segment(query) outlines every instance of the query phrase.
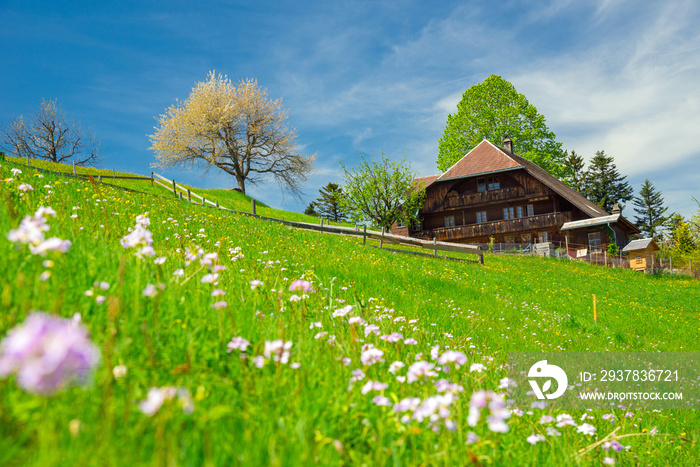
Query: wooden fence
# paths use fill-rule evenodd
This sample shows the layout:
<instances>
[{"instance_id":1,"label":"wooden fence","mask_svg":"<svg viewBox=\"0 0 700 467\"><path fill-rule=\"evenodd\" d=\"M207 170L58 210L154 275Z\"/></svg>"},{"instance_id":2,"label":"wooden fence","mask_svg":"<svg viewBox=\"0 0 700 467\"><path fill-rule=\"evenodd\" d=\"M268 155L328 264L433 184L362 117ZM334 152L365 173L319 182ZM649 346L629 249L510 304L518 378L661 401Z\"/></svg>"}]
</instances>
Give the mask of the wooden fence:
<instances>
[{"instance_id":1,"label":"wooden fence","mask_svg":"<svg viewBox=\"0 0 700 467\"><path fill-rule=\"evenodd\" d=\"M47 169L32 166L28 163L27 165L33 169L62 176L90 179L103 183L103 179L149 180L152 185L157 185L171 192L181 200L186 200L190 202L234 213L255 217L264 220L280 223L295 228L349 236L363 237L363 245L370 239L379 241L381 249L385 243L403 246L416 247L431 252L434 257L438 257L438 251L473 254L477 256L478 264L484 264L484 258L483 251L479 246L450 243L435 240L431 241L394 235L381 231L373 231L366 228L323 225L323 218L320 224L292 221L257 215L256 211L255 200L251 199L251 212L239 211L220 206L218 201L211 201L187 188L159 174L152 172L150 177L138 176L116 176L115 170L111 176L107 174L98 176L77 173L75 164L73 164L73 173L51 171ZM422 254L410 251L391 249L395 252L415 254ZM134 192L135 190L115 185L108 185L116 188ZM196 203L193 198L200 201Z\"/></svg>"}]
</instances>

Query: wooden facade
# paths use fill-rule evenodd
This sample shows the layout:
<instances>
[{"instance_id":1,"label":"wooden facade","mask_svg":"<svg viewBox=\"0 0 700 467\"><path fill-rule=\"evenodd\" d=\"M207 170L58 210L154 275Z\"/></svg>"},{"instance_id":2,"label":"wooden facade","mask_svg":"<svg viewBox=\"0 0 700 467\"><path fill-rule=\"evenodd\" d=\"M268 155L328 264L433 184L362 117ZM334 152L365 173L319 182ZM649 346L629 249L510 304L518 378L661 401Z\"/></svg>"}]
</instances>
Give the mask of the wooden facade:
<instances>
[{"instance_id":1,"label":"wooden facade","mask_svg":"<svg viewBox=\"0 0 700 467\"><path fill-rule=\"evenodd\" d=\"M559 229L565 224L581 220L603 218L609 214L531 162L515 155L510 151L484 141L441 176L425 177L415 181L426 185L426 198L419 212L419 222L411 226L393 225L392 232L399 235L461 243L484 243L525 244L549 242L571 246L592 244L595 249L603 249L612 241L623 247L637 228L625 221L579 228L563 232Z\"/></svg>"}]
</instances>

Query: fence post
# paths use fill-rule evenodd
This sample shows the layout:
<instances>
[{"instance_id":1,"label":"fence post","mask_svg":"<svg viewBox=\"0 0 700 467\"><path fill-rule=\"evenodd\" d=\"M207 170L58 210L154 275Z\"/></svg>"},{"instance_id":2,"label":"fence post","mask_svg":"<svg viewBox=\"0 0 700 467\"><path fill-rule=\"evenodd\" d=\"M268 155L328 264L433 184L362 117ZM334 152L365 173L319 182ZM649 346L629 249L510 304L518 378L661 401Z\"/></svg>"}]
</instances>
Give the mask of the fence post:
<instances>
[{"instance_id":1,"label":"fence post","mask_svg":"<svg viewBox=\"0 0 700 467\"><path fill-rule=\"evenodd\" d=\"M219 206L220 208L218 200L216 200L216 207L218 210Z\"/></svg>"},{"instance_id":2,"label":"fence post","mask_svg":"<svg viewBox=\"0 0 700 467\"><path fill-rule=\"evenodd\" d=\"M101 183L102 182L101 175L99 175L98 178L98 183Z\"/></svg>"},{"instance_id":3,"label":"fence post","mask_svg":"<svg viewBox=\"0 0 700 467\"><path fill-rule=\"evenodd\" d=\"M206 202L206 199L203 195L202 200L202 206L204 206Z\"/></svg>"},{"instance_id":4,"label":"fence post","mask_svg":"<svg viewBox=\"0 0 700 467\"><path fill-rule=\"evenodd\" d=\"M26 158L26 162L27 166L30 166L30 161L29 154L27 154Z\"/></svg>"},{"instance_id":5,"label":"fence post","mask_svg":"<svg viewBox=\"0 0 700 467\"><path fill-rule=\"evenodd\" d=\"M188 201L192 202L191 201L191 191L188 187L187 192L187 193Z\"/></svg>"},{"instance_id":6,"label":"fence post","mask_svg":"<svg viewBox=\"0 0 700 467\"><path fill-rule=\"evenodd\" d=\"M172 181L173 190L174 194L177 194L176 185L176 183L174 179Z\"/></svg>"},{"instance_id":7,"label":"fence post","mask_svg":"<svg viewBox=\"0 0 700 467\"><path fill-rule=\"evenodd\" d=\"M74 160L72 164L73 166L73 173L74 177L77 177L76 169L76 165Z\"/></svg>"},{"instance_id":8,"label":"fence post","mask_svg":"<svg viewBox=\"0 0 700 467\"><path fill-rule=\"evenodd\" d=\"M367 232L367 227L368 226L364 225L363 234L363 246L367 245L366 244Z\"/></svg>"},{"instance_id":9,"label":"fence post","mask_svg":"<svg viewBox=\"0 0 700 467\"><path fill-rule=\"evenodd\" d=\"M434 237L433 240L434 248L434 252L433 256L436 257L437 257L438 253L437 246L437 237Z\"/></svg>"},{"instance_id":10,"label":"fence post","mask_svg":"<svg viewBox=\"0 0 700 467\"><path fill-rule=\"evenodd\" d=\"M113 169L113 180L116 180L116 172L114 168Z\"/></svg>"},{"instance_id":11,"label":"fence post","mask_svg":"<svg viewBox=\"0 0 700 467\"><path fill-rule=\"evenodd\" d=\"M183 196L182 192L178 192L180 202L181 200L182 202Z\"/></svg>"},{"instance_id":12,"label":"fence post","mask_svg":"<svg viewBox=\"0 0 700 467\"><path fill-rule=\"evenodd\" d=\"M322 217L320 220L320 225L322 228L324 224L324 220Z\"/></svg>"},{"instance_id":13,"label":"fence post","mask_svg":"<svg viewBox=\"0 0 700 467\"><path fill-rule=\"evenodd\" d=\"M479 253L481 254L478 254L478 263L483 265L484 263L484 257L483 253Z\"/></svg>"},{"instance_id":14,"label":"fence post","mask_svg":"<svg viewBox=\"0 0 700 467\"><path fill-rule=\"evenodd\" d=\"M256 208L255 199L251 199L251 211L254 216L256 213Z\"/></svg>"},{"instance_id":15,"label":"fence post","mask_svg":"<svg viewBox=\"0 0 700 467\"><path fill-rule=\"evenodd\" d=\"M383 244L384 238L385 229L386 228L382 227L381 235L380 244L379 248L381 249L383 248Z\"/></svg>"},{"instance_id":16,"label":"fence post","mask_svg":"<svg viewBox=\"0 0 700 467\"><path fill-rule=\"evenodd\" d=\"M155 185L154 184L154 174L155 173L151 172L151 186Z\"/></svg>"}]
</instances>

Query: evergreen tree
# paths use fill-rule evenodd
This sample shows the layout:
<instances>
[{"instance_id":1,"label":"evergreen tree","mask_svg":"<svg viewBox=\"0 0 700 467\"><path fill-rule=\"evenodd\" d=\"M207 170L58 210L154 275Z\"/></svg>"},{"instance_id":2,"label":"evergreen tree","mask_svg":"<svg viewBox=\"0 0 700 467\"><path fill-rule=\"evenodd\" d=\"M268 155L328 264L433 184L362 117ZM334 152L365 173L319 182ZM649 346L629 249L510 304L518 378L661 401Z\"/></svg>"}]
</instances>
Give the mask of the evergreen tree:
<instances>
[{"instance_id":1,"label":"evergreen tree","mask_svg":"<svg viewBox=\"0 0 700 467\"><path fill-rule=\"evenodd\" d=\"M311 201L304 211L304 214L307 215L311 216L318 217L318 214L315 209L316 207L316 203L315 201Z\"/></svg>"},{"instance_id":2,"label":"evergreen tree","mask_svg":"<svg viewBox=\"0 0 700 467\"><path fill-rule=\"evenodd\" d=\"M610 213L615 203L620 204L620 208L624 208L623 201L629 201L633 199L633 188L625 180L627 176L621 176L614 162L614 157L606 155L604 151L597 151L590 163L589 167L586 173L586 180L584 194L592 201L596 203L606 211Z\"/></svg>"},{"instance_id":3,"label":"evergreen tree","mask_svg":"<svg viewBox=\"0 0 700 467\"><path fill-rule=\"evenodd\" d=\"M666 214L668 208L664 206L664 200L660 192L657 191L649 179L646 179L643 184L639 192L639 196L634 198L633 203L635 207L634 210L637 215L635 219L637 226L644 234L657 240L661 240L663 227L669 218Z\"/></svg>"},{"instance_id":4,"label":"evergreen tree","mask_svg":"<svg viewBox=\"0 0 700 467\"><path fill-rule=\"evenodd\" d=\"M582 156L580 156L572 150L570 154L567 154L565 161L566 169L566 173L565 182L572 188L582 194L585 190L585 162Z\"/></svg>"},{"instance_id":5,"label":"evergreen tree","mask_svg":"<svg viewBox=\"0 0 700 467\"><path fill-rule=\"evenodd\" d=\"M318 217L326 218L335 222L339 222L346 219L347 215L340 205L340 200L343 195L342 190L339 186L340 185L330 182L318 192L322 195L315 202L315 209L318 213Z\"/></svg>"}]
</instances>

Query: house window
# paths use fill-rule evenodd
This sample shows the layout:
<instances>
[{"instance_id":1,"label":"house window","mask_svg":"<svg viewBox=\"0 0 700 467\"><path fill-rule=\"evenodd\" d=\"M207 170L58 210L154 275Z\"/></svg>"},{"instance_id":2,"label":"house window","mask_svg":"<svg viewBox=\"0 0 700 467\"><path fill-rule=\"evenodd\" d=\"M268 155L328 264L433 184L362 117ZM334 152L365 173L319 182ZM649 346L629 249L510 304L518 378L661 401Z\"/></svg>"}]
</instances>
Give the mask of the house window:
<instances>
[{"instance_id":1,"label":"house window","mask_svg":"<svg viewBox=\"0 0 700 467\"><path fill-rule=\"evenodd\" d=\"M506 236L505 239L505 243L508 245L514 245L515 243L515 237L513 236Z\"/></svg>"},{"instance_id":2,"label":"house window","mask_svg":"<svg viewBox=\"0 0 700 467\"><path fill-rule=\"evenodd\" d=\"M522 237L522 242L525 243L530 244L532 241L531 234L527 233L529 234L523 234Z\"/></svg>"},{"instance_id":3,"label":"house window","mask_svg":"<svg viewBox=\"0 0 700 467\"><path fill-rule=\"evenodd\" d=\"M484 178L478 178L477 181L477 190L478 192L482 192L486 191L486 179Z\"/></svg>"},{"instance_id":4,"label":"house window","mask_svg":"<svg viewBox=\"0 0 700 467\"><path fill-rule=\"evenodd\" d=\"M488 177L487 182L488 180L488 190L495 190L500 188L500 184L498 178L499 177Z\"/></svg>"},{"instance_id":5,"label":"house window","mask_svg":"<svg viewBox=\"0 0 700 467\"><path fill-rule=\"evenodd\" d=\"M600 234L601 233L597 232L596 233L592 233L588 234L589 244L589 246L591 253L598 253L602 252L601 239Z\"/></svg>"},{"instance_id":6,"label":"house window","mask_svg":"<svg viewBox=\"0 0 700 467\"><path fill-rule=\"evenodd\" d=\"M449 217L445 217L445 227L447 228L454 227L455 225L455 220L454 216L447 216Z\"/></svg>"},{"instance_id":7,"label":"house window","mask_svg":"<svg viewBox=\"0 0 700 467\"><path fill-rule=\"evenodd\" d=\"M641 264L642 263L642 259L641 256L637 256L636 258L636 262L637 264Z\"/></svg>"},{"instance_id":8,"label":"house window","mask_svg":"<svg viewBox=\"0 0 700 467\"><path fill-rule=\"evenodd\" d=\"M397 219L397 226L398 228L402 228L405 227L405 223L404 223L403 219L399 219L398 221Z\"/></svg>"},{"instance_id":9,"label":"house window","mask_svg":"<svg viewBox=\"0 0 700 467\"><path fill-rule=\"evenodd\" d=\"M486 211L481 211L483 212L477 212L477 223L482 223L487 222Z\"/></svg>"},{"instance_id":10,"label":"house window","mask_svg":"<svg viewBox=\"0 0 700 467\"><path fill-rule=\"evenodd\" d=\"M513 219L514 217L514 208L510 207L511 208L504 208L503 211L504 215L504 219Z\"/></svg>"},{"instance_id":11,"label":"house window","mask_svg":"<svg viewBox=\"0 0 700 467\"><path fill-rule=\"evenodd\" d=\"M538 235L538 239L539 243L545 243L549 241L548 236L548 232L539 232Z\"/></svg>"},{"instance_id":12,"label":"house window","mask_svg":"<svg viewBox=\"0 0 700 467\"><path fill-rule=\"evenodd\" d=\"M534 216L534 207L532 204L528 204L530 205L527 205L527 214L530 218L530 216Z\"/></svg>"},{"instance_id":13,"label":"house window","mask_svg":"<svg viewBox=\"0 0 700 467\"><path fill-rule=\"evenodd\" d=\"M420 221L414 221L416 222L412 223L412 231L416 232L421 230L421 226Z\"/></svg>"},{"instance_id":14,"label":"house window","mask_svg":"<svg viewBox=\"0 0 700 467\"><path fill-rule=\"evenodd\" d=\"M523 217L523 210L522 206L518 206L516 209L517 215L518 218Z\"/></svg>"}]
</instances>

